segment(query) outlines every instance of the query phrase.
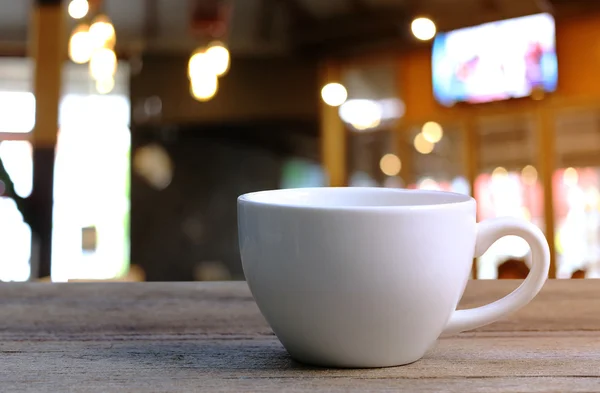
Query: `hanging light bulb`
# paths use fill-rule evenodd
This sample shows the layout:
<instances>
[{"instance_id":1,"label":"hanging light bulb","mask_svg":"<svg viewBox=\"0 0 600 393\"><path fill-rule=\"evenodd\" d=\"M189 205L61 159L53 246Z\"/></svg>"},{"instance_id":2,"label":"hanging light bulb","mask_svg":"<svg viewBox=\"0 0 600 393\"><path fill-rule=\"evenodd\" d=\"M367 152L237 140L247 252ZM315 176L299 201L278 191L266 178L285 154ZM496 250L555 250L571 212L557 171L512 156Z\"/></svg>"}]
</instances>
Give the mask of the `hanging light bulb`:
<instances>
[{"instance_id":1,"label":"hanging light bulb","mask_svg":"<svg viewBox=\"0 0 600 393\"><path fill-rule=\"evenodd\" d=\"M95 50L92 55L90 61L89 68L90 74L94 80L105 80L111 78L115 75L117 66L117 60L116 55L113 50L106 48L101 48Z\"/></svg>"},{"instance_id":2,"label":"hanging light bulb","mask_svg":"<svg viewBox=\"0 0 600 393\"><path fill-rule=\"evenodd\" d=\"M85 24L79 24L73 31L69 40L69 48L68 46L69 57L74 63L83 64L89 61L92 55L94 48L92 44L88 30L89 26Z\"/></svg>"},{"instance_id":3,"label":"hanging light bulb","mask_svg":"<svg viewBox=\"0 0 600 393\"><path fill-rule=\"evenodd\" d=\"M425 154L430 154L434 149L435 144L427 140L423 134L424 133L420 133L418 134L417 134L413 141L416 151L422 154L427 155Z\"/></svg>"},{"instance_id":4,"label":"hanging light bulb","mask_svg":"<svg viewBox=\"0 0 600 393\"><path fill-rule=\"evenodd\" d=\"M95 49L104 47L109 48L114 48L116 38L115 29L107 15L101 14L93 19L93 21L89 28L89 32Z\"/></svg>"},{"instance_id":5,"label":"hanging light bulb","mask_svg":"<svg viewBox=\"0 0 600 393\"><path fill-rule=\"evenodd\" d=\"M322 88L321 92L321 96L323 100L327 105L336 107L341 105L347 100L348 94L346 88L342 84L338 83L328 83Z\"/></svg>"},{"instance_id":6,"label":"hanging light bulb","mask_svg":"<svg viewBox=\"0 0 600 393\"><path fill-rule=\"evenodd\" d=\"M115 84L115 81L113 77L108 78L96 80L96 89L99 94L107 94L111 92L114 88Z\"/></svg>"},{"instance_id":7,"label":"hanging light bulb","mask_svg":"<svg viewBox=\"0 0 600 393\"><path fill-rule=\"evenodd\" d=\"M188 78L191 80L201 77L202 75L209 74L216 75L211 66L210 58L209 57L204 50L196 50L189 59L188 64Z\"/></svg>"},{"instance_id":8,"label":"hanging light bulb","mask_svg":"<svg viewBox=\"0 0 600 393\"><path fill-rule=\"evenodd\" d=\"M190 82L190 88L192 96L197 100L203 102L210 100L214 97L218 89L218 78L215 74L209 73L205 73L200 75L196 75Z\"/></svg>"},{"instance_id":9,"label":"hanging light bulb","mask_svg":"<svg viewBox=\"0 0 600 393\"><path fill-rule=\"evenodd\" d=\"M416 38L420 40L425 41L432 39L436 35L437 29L436 25L430 18L420 17L413 20L411 24L411 29L413 34Z\"/></svg>"},{"instance_id":10,"label":"hanging light bulb","mask_svg":"<svg viewBox=\"0 0 600 393\"><path fill-rule=\"evenodd\" d=\"M86 16L89 10L89 4L87 0L71 0L68 6L68 12L70 16L74 19L80 19Z\"/></svg>"},{"instance_id":11,"label":"hanging light bulb","mask_svg":"<svg viewBox=\"0 0 600 393\"><path fill-rule=\"evenodd\" d=\"M424 124L421 131L424 137L428 142L433 143L438 143L442 139L443 135L443 130L442 126L438 123L433 121L429 121Z\"/></svg>"},{"instance_id":12,"label":"hanging light bulb","mask_svg":"<svg viewBox=\"0 0 600 393\"><path fill-rule=\"evenodd\" d=\"M230 64L230 54L228 49L223 43L218 41L213 41L208 47L204 53L208 56L208 60L213 71L217 76L222 76L226 74L229 68Z\"/></svg>"}]
</instances>

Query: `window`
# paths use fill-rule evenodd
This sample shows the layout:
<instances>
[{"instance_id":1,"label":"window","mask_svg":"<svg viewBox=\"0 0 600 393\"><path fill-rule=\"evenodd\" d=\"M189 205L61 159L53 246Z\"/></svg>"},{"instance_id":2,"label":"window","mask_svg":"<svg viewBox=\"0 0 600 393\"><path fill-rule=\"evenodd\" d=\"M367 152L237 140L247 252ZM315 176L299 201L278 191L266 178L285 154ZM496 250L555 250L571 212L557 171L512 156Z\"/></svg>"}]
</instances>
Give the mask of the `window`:
<instances>
[{"instance_id":1,"label":"window","mask_svg":"<svg viewBox=\"0 0 600 393\"><path fill-rule=\"evenodd\" d=\"M600 277L600 159L597 148L600 144L600 110L592 108L579 108L559 112L556 119L556 159L557 169L553 175L554 226L555 230L554 246L556 250L557 278L570 278L576 270L585 270L587 278Z\"/></svg>"},{"instance_id":2,"label":"window","mask_svg":"<svg viewBox=\"0 0 600 393\"><path fill-rule=\"evenodd\" d=\"M129 72L128 65L119 63L114 92L106 95L89 94L94 88L86 66L67 64L63 72L65 84L63 90L65 94L60 103L59 118L60 130L58 134L55 169L52 281L64 281L74 278L94 279L113 278L125 272L129 264L129 160L130 142L129 119L130 109L127 84ZM31 194L33 177L32 146L28 140L35 124L35 96L30 92L32 63L26 58L1 58L0 63L0 158L14 186L17 195L24 198ZM29 279L32 244L32 232L22 217L14 200L0 196L0 281L24 281Z\"/></svg>"},{"instance_id":3,"label":"window","mask_svg":"<svg viewBox=\"0 0 600 393\"><path fill-rule=\"evenodd\" d=\"M31 237L30 227L26 224L14 200L5 196L0 198L0 281L26 281L30 275ZM8 176L13 183L17 196L26 197L32 192L32 155L31 144L26 141L0 141L0 158Z\"/></svg>"},{"instance_id":4,"label":"window","mask_svg":"<svg viewBox=\"0 0 600 393\"><path fill-rule=\"evenodd\" d=\"M129 263L129 154L130 150L129 103L127 97L116 95L85 95L69 94L62 99L60 112L61 126L58 138L55 169L52 281L65 281L69 279L106 279L118 276L125 272Z\"/></svg>"},{"instance_id":5,"label":"window","mask_svg":"<svg viewBox=\"0 0 600 393\"><path fill-rule=\"evenodd\" d=\"M33 94L29 92L7 91L0 91L0 133L28 133L32 131L35 123L35 98Z\"/></svg>"},{"instance_id":6,"label":"window","mask_svg":"<svg viewBox=\"0 0 600 393\"><path fill-rule=\"evenodd\" d=\"M482 119L478 123L479 155L480 174L475 178L474 193L478 203L478 217L480 221L491 218L506 216L526 219L543 230L545 224L543 206L543 188L535 167L536 159L535 121L533 116L524 115L516 117L501 116ZM514 236L506 236L494 243L478 260L478 278L487 279L497 278L497 269L500 264L509 259L516 259L528 264L529 246L522 238Z\"/></svg>"}]
</instances>

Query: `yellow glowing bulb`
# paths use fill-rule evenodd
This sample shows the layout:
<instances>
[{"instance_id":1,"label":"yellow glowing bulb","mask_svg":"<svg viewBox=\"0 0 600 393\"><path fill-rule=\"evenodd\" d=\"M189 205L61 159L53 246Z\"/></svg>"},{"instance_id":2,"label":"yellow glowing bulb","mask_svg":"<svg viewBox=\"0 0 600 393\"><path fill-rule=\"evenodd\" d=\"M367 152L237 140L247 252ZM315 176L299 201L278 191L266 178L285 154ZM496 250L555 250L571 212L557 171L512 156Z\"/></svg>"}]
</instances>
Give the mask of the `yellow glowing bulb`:
<instances>
[{"instance_id":1,"label":"yellow glowing bulb","mask_svg":"<svg viewBox=\"0 0 600 393\"><path fill-rule=\"evenodd\" d=\"M188 62L188 78L191 80L200 78L204 75L216 75L212 66L211 61L209 57L205 51L201 50L193 53Z\"/></svg>"},{"instance_id":2,"label":"yellow glowing bulb","mask_svg":"<svg viewBox=\"0 0 600 393\"><path fill-rule=\"evenodd\" d=\"M424 178L423 180L419 182L418 187L419 189L428 190L439 190L439 186L437 182L433 179L429 178Z\"/></svg>"},{"instance_id":3,"label":"yellow glowing bulb","mask_svg":"<svg viewBox=\"0 0 600 393\"><path fill-rule=\"evenodd\" d=\"M329 83L323 87L321 91L321 96L323 100L327 105L336 107L342 105L346 100L348 96L346 88L342 84L338 83Z\"/></svg>"},{"instance_id":4,"label":"yellow glowing bulb","mask_svg":"<svg viewBox=\"0 0 600 393\"><path fill-rule=\"evenodd\" d=\"M218 88L218 78L215 74L207 73L206 74L196 75L192 80L191 78L190 88L192 96L197 100L202 102L207 101L213 98L217 92Z\"/></svg>"},{"instance_id":5,"label":"yellow glowing bulb","mask_svg":"<svg viewBox=\"0 0 600 393\"><path fill-rule=\"evenodd\" d=\"M492 172L492 179L497 180L502 178L508 176L508 171L503 167L496 167Z\"/></svg>"},{"instance_id":6,"label":"yellow glowing bulb","mask_svg":"<svg viewBox=\"0 0 600 393\"><path fill-rule=\"evenodd\" d=\"M531 165L527 165L522 169L521 173L522 179L524 183L530 185L534 185L536 182L538 177L538 173L535 167Z\"/></svg>"},{"instance_id":7,"label":"yellow glowing bulb","mask_svg":"<svg viewBox=\"0 0 600 393\"><path fill-rule=\"evenodd\" d=\"M578 181L578 173L575 168L570 167L566 169L565 170L563 174L563 183L568 186L573 186L577 185Z\"/></svg>"},{"instance_id":8,"label":"yellow glowing bulb","mask_svg":"<svg viewBox=\"0 0 600 393\"><path fill-rule=\"evenodd\" d=\"M102 48L100 47L112 48L114 47L116 38L115 31L114 27L109 18L105 15L100 15L95 18L90 26L89 30L91 38L93 42L94 48Z\"/></svg>"},{"instance_id":9,"label":"yellow glowing bulb","mask_svg":"<svg viewBox=\"0 0 600 393\"><path fill-rule=\"evenodd\" d=\"M422 17L421 18L417 18L412 21L411 25L411 29L413 34L417 39L425 41L432 39L435 35L437 31L436 25L431 19Z\"/></svg>"},{"instance_id":10,"label":"yellow glowing bulb","mask_svg":"<svg viewBox=\"0 0 600 393\"><path fill-rule=\"evenodd\" d=\"M102 94L106 94L110 93L113 89L115 85L115 81L113 77L110 77L110 78L98 80L96 82L96 89L98 93Z\"/></svg>"},{"instance_id":11,"label":"yellow glowing bulb","mask_svg":"<svg viewBox=\"0 0 600 393\"><path fill-rule=\"evenodd\" d=\"M431 121L424 124L421 131L424 137L428 142L435 143L439 142L442 138L443 134L443 130L440 124L435 122Z\"/></svg>"},{"instance_id":12,"label":"yellow glowing bulb","mask_svg":"<svg viewBox=\"0 0 600 393\"><path fill-rule=\"evenodd\" d=\"M528 221L532 220L531 219L531 212L527 207L523 206L522 209L522 214L524 219Z\"/></svg>"},{"instance_id":13,"label":"yellow glowing bulb","mask_svg":"<svg viewBox=\"0 0 600 393\"><path fill-rule=\"evenodd\" d=\"M426 139L422 133L418 133L414 139L414 146L417 151L418 152L422 154L428 154L432 152L434 148L435 144L431 142Z\"/></svg>"},{"instance_id":14,"label":"yellow glowing bulb","mask_svg":"<svg viewBox=\"0 0 600 393\"><path fill-rule=\"evenodd\" d=\"M356 130L361 131L367 130L378 127L381 123L381 119L377 118L368 119L365 117L360 121L352 123L351 124Z\"/></svg>"},{"instance_id":15,"label":"yellow glowing bulb","mask_svg":"<svg viewBox=\"0 0 600 393\"><path fill-rule=\"evenodd\" d=\"M209 45L205 52L211 67L214 73L218 76L222 76L228 71L230 64L230 54L227 48L222 43L218 42L214 42Z\"/></svg>"},{"instance_id":16,"label":"yellow glowing bulb","mask_svg":"<svg viewBox=\"0 0 600 393\"><path fill-rule=\"evenodd\" d=\"M91 57L89 66L90 74L94 80L106 80L113 77L116 72L117 66L117 61L116 54L111 49L105 48L101 48L94 51Z\"/></svg>"},{"instance_id":17,"label":"yellow glowing bulb","mask_svg":"<svg viewBox=\"0 0 600 393\"><path fill-rule=\"evenodd\" d=\"M399 174L401 169L401 161L399 157L394 154L389 153L384 155L380 160L380 168L383 173L388 176L395 176Z\"/></svg>"},{"instance_id":18,"label":"yellow glowing bulb","mask_svg":"<svg viewBox=\"0 0 600 393\"><path fill-rule=\"evenodd\" d=\"M94 49L91 42L89 34L87 31L87 25L84 30L83 28L79 29L75 29L69 40L68 53L69 51L69 58L75 63L79 64L83 64L89 61L92 55Z\"/></svg>"},{"instance_id":19,"label":"yellow glowing bulb","mask_svg":"<svg viewBox=\"0 0 600 393\"><path fill-rule=\"evenodd\" d=\"M72 0L68 6L68 12L70 16L74 19L80 19L86 16L89 10L89 4L87 0Z\"/></svg>"}]
</instances>

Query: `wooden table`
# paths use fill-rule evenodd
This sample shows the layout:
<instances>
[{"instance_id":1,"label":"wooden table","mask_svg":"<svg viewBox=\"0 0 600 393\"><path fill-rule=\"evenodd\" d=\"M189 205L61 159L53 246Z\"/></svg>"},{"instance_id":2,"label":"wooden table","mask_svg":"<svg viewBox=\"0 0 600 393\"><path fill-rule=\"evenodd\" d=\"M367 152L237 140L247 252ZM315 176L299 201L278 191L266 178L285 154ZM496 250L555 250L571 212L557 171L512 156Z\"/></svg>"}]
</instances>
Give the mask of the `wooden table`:
<instances>
[{"instance_id":1,"label":"wooden table","mask_svg":"<svg viewBox=\"0 0 600 393\"><path fill-rule=\"evenodd\" d=\"M278 392L325 391L329 392L402 391L474 393L479 392L600 392L600 280L566 280L549 282L535 301L511 317L476 331L441 339L435 349L419 362L404 367L364 370L319 369L304 366L291 360L258 312L245 283L148 283L0 284L0 391L94 392L141 391L166 392ZM470 283L460 307L479 305L499 297L515 287L518 281L477 281Z\"/></svg>"}]
</instances>

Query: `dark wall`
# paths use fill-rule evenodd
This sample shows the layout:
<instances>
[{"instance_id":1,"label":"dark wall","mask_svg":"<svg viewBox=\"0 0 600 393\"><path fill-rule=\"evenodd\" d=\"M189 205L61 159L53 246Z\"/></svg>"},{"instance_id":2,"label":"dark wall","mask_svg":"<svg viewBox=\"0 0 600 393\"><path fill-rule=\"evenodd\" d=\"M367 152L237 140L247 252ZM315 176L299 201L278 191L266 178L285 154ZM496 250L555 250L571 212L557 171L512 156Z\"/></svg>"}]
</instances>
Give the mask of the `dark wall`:
<instances>
[{"instance_id":1,"label":"dark wall","mask_svg":"<svg viewBox=\"0 0 600 393\"><path fill-rule=\"evenodd\" d=\"M131 205L132 222L131 233L131 260L144 268L148 281L190 281L196 278L195 269L207 262L216 262L225 266L232 279L243 279L238 248L236 199L241 194L253 191L278 188L280 184L282 165L286 159L293 157L307 157L315 160L317 141L315 136L296 132L288 125L261 125L257 126L226 126L205 130L197 128L139 129L132 133L134 155L137 147L156 142L164 147L174 164L173 181L163 190L155 189L133 170L132 174Z\"/></svg>"},{"instance_id":2,"label":"dark wall","mask_svg":"<svg viewBox=\"0 0 600 393\"><path fill-rule=\"evenodd\" d=\"M188 57L180 56L155 56L144 58L140 71L133 76L131 82L131 91L134 121L143 122L143 107L147 98L157 96L162 100L162 112L160 121L168 124L246 121L288 120L292 119L311 120L317 118L319 93L317 64L313 61L289 58L232 58L229 73L219 80L219 89L217 95L208 102L198 102L190 96L187 74Z\"/></svg>"},{"instance_id":3,"label":"dark wall","mask_svg":"<svg viewBox=\"0 0 600 393\"><path fill-rule=\"evenodd\" d=\"M170 184L163 190L155 189L132 167L131 199L131 262L144 268L148 281L187 281L198 279L197 268L208 263L218 263L232 279L243 279L237 240L237 196L247 192L280 187L282 166L286 159L294 157L307 158L318 163L317 135L318 113L317 64L290 59L233 59L230 71L221 81L217 96L209 102L201 103L191 99L187 74L187 57L150 57L144 59L141 70L131 77L132 120L132 158L140 146L156 143L165 149L173 164L173 176Z\"/></svg>"}]
</instances>

